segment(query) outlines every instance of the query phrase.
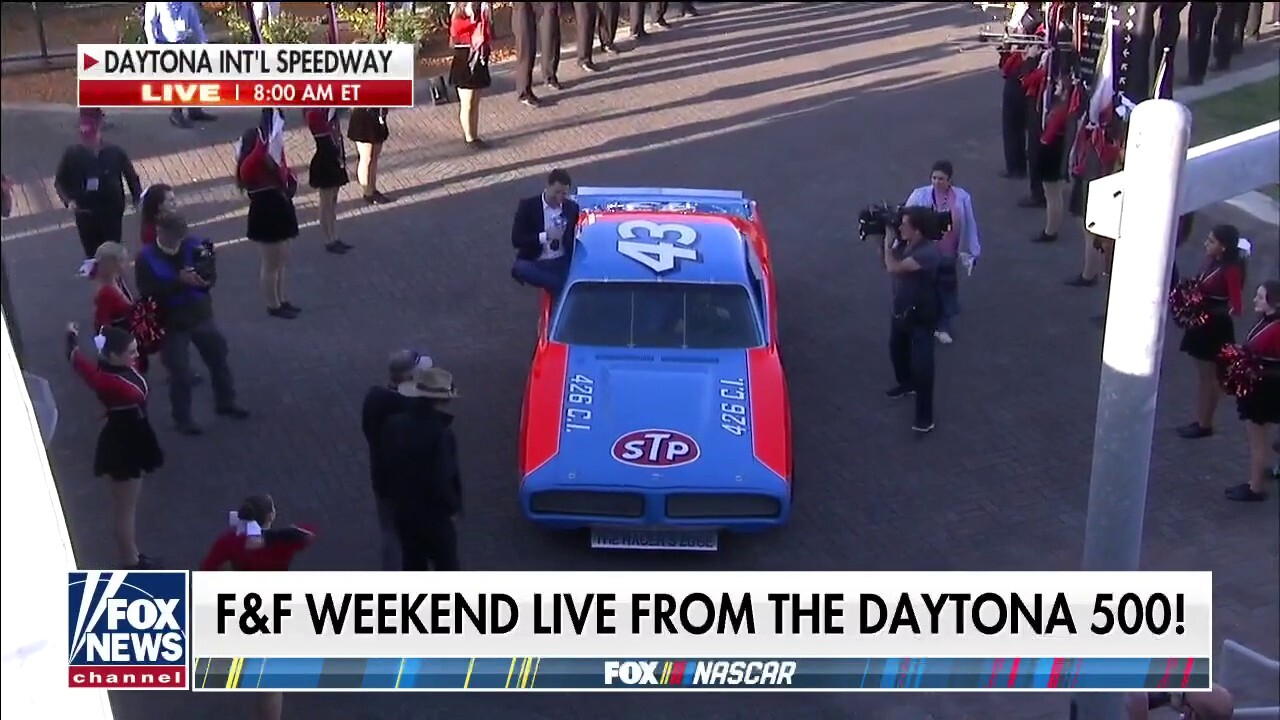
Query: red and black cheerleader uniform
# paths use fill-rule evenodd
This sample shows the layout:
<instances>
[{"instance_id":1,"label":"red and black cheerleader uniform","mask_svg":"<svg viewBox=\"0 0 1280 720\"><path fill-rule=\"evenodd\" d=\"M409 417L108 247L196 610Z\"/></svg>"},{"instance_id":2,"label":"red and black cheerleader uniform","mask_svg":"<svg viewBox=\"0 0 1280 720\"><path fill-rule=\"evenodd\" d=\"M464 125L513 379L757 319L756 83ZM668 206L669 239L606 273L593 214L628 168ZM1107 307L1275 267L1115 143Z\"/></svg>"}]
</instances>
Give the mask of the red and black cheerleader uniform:
<instances>
[{"instance_id":1,"label":"red and black cheerleader uniform","mask_svg":"<svg viewBox=\"0 0 1280 720\"><path fill-rule=\"evenodd\" d=\"M335 109L318 108L305 110L306 121L315 142L316 148L309 166L309 185L316 189L328 189L341 188L349 183L349 176L346 166L346 154L339 120Z\"/></svg>"},{"instance_id":2,"label":"red and black cheerleader uniform","mask_svg":"<svg viewBox=\"0 0 1280 720\"><path fill-rule=\"evenodd\" d=\"M133 367L111 365L102 360L90 360L78 346L76 333L68 333L66 341L68 357L75 371L94 392L106 410L105 422L98 436L94 460L94 472L96 477L107 477L116 481L128 481L156 471L163 465L164 455L148 418L147 407L149 388L145 378Z\"/></svg>"},{"instance_id":3,"label":"red and black cheerleader uniform","mask_svg":"<svg viewBox=\"0 0 1280 720\"><path fill-rule=\"evenodd\" d=\"M1262 374L1250 393L1237 399L1237 409L1241 419L1258 424L1280 424L1280 314L1270 314L1262 318L1249 332L1243 345L1243 349L1262 363Z\"/></svg>"},{"instance_id":4,"label":"red and black cheerleader uniform","mask_svg":"<svg viewBox=\"0 0 1280 720\"><path fill-rule=\"evenodd\" d=\"M249 205L246 237L252 241L263 243L278 243L294 239L299 233L298 221L292 195L296 192L296 181L282 153L279 163L271 157L267 141L259 136L253 147L242 160L238 169L238 177L249 197Z\"/></svg>"},{"instance_id":5,"label":"red and black cheerleader uniform","mask_svg":"<svg viewBox=\"0 0 1280 720\"><path fill-rule=\"evenodd\" d=\"M114 283L101 285L94 295L93 327L99 332L108 327L116 327L126 330L135 335L135 320L138 313L135 304L135 299L123 280L118 280ZM149 367L148 355L144 351L142 340L138 340L140 353L137 363L137 370L145 375Z\"/></svg>"},{"instance_id":6,"label":"red and black cheerleader uniform","mask_svg":"<svg viewBox=\"0 0 1280 720\"><path fill-rule=\"evenodd\" d=\"M255 543L241 530L234 527L225 531L215 539L199 568L203 571L214 571L226 569L238 571L287 571L297 554L309 547L315 538L313 530L305 526L293 526L285 528L263 530L260 538L261 542Z\"/></svg>"},{"instance_id":7,"label":"red and black cheerleader uniform","mask_svg":"<svg viewBox=\"0 0 1280 720\"><path fill-rule=\"evenodd\" d=\"M1216 361L1223 347L1235 342L1233 317L1241 314L1243 302L1243 269L1237 264L1210 260L1197 276L1198 288L1206 300L1207 321L1201 325L1186 329L1179 349L1198 361L1211 362Z\"/></svg>"}]
</instances>

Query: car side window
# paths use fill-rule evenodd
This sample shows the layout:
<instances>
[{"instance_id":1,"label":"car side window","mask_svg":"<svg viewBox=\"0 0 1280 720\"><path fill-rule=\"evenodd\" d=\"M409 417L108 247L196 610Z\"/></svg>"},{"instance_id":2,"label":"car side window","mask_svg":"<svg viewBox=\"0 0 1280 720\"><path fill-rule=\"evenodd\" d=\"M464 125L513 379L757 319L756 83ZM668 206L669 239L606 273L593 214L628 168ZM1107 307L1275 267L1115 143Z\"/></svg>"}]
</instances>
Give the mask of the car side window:
<instances>
[{"instance_id":1,"label":"car side window","mask_svg":"<svg viewBox=\"0 0 1280 720\"><path fill-rule=\"evenodd\" d=\"M759 313L762 318L767 318L765 311L765 288L763 278L764 273L762 265L754 249L748 246L748 262L750 279L753 290L753 294Z\"/></svg>"}]
</instances>

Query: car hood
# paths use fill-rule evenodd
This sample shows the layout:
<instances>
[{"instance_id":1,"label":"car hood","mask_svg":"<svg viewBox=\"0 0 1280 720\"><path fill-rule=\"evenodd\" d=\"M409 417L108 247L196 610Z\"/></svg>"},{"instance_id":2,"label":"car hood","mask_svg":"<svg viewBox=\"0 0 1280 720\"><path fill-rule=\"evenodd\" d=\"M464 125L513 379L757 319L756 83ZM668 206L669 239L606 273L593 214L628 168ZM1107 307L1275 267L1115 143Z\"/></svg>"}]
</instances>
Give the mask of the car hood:
<instances>
[{"instance_id":1,"label":"car hood","mask_svg":"<svg viewBox=\"0 0 1280 720\"><path fill-rule=\"evenodd\" d=\"M566 421L561 432L559 454L551 470L561 483L612 484L646 487L712 487L728 489L764 472L754 458L747 351L632 351L576 347L568 352L564 405Z\"/></svg>"}]
</instances>

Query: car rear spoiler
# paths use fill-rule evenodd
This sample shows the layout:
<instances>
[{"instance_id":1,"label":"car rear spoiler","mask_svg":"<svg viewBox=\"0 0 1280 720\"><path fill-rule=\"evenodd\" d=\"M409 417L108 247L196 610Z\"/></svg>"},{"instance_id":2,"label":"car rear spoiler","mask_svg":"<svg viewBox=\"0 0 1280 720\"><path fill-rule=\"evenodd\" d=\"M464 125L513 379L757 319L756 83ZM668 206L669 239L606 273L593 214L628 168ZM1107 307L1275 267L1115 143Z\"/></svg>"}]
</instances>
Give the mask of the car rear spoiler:
<instances>
[{"instance_id":1,"label":"car rear spoiler","mask_svg":"<svg viewBox=\"0 0 1280 720\"><path fill-rule=\"evenodd\" d=\"M731 215L750 220L754 219L754 203L740 191L701 189L633 187L580 187L573 198L583 210L600 212L638 210L709 213L713 214Z\"/></svg>"}]
</instances>

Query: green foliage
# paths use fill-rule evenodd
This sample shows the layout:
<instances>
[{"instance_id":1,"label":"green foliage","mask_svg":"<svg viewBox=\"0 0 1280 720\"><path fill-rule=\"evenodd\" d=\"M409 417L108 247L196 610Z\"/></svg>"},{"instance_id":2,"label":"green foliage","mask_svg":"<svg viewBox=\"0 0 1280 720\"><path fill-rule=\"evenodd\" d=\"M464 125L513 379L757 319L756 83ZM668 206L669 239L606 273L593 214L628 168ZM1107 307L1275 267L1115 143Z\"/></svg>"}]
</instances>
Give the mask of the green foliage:
<instances>
[{"instance_id":1,"label":"green foliage","mask_svg":"<svg viewBox=\"0 0 1280 720\"><path fill-rule=\"evenodd\" d=\"M388 14L386 27L387 42L412 44L417 45L428 33L447 28L450 15L447 2L419 3L419 11L412 13L396 9ZM363 8L351 8L339 6L338 13L339 19L349 27L357 42L370 43L378 42L376 30L376 16L373 11Z\"/></svg>"},{"instance_id":2,"label":"green foliage","mask_svg":"<svg viewBox=\"0 0 1280 720\"><path fill-rule=\"evenodd\" d=\"M301 18L295 15L282 11L277 17L260 28L265 44L306 44L314 41L319 23L313 20ZM218 14L227 28L233 44L247 44L252 42L249 24L241 9L231 2Z\"/></svg>"},{"instance_id":3,"label":"green foliage","mask_svg":"<svg viewBox=\"0 0 1280 720\"><path fill-rule=\"evenodd\" d=\"M349 27L357 42L367 43L376 42L375 32L376 22L374 13L364 8L350 8L344 4L338 6L337 13L339 20Z\"/></svg>"},{"instance_id":4,"label":"green foliage","mask_svg":"<svg viewBox=\"0 0 1280 720\"><path fill-rule=\"evenodd\" d=\"M387 42L418 45L427 33L428 29L428 19L420 14L402 11L389 13L386 24Z\"/></svg>"},{"instance_id":5,"label":"green foliage","mask_svg":"<svg viewBox=\"0 0 1280 720\"><path fill-rule=\"evenodd\" d=\"M119 29L119 42L123 44L141 44L147 42L143 26L143 9L140 5L133 8L121 19Z\"/></svg>"}]
</instances>

